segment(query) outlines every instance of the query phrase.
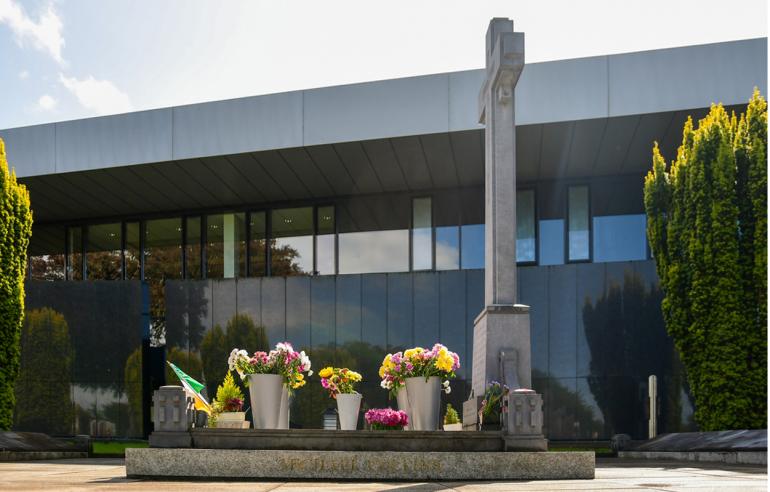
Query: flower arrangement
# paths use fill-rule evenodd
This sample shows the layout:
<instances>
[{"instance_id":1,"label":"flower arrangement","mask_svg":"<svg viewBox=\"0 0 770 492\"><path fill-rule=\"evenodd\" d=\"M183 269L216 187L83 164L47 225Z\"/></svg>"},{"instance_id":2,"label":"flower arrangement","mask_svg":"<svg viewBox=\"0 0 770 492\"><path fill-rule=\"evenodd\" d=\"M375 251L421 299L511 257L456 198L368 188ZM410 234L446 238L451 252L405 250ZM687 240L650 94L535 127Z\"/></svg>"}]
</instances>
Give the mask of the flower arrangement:
<instances>
[{"instance_id":1,"label":"flower arrangement","mask_svg":"<svg viewBox=\"0 0 770 492\"><path fill-rule=\"evenodd\" d=\"M401 430L404 426L408 425L408 415L403 411L398 411L390 408L384 409L370 409L365 414L365 420L370 425L372 430Z\"/></svg>"},{"instance_id":2,"label":"flower arrangement","mask_svg":"<svg viewBox=\"0 0 770 492\"><path fill-rule=\"evenodd\" d=\"M357 393L354 388L354 385L362 380L362 376L358 373L347 368L342 368L326 367L318 372L321 379L321 386L328 391L331 398L336 399L337 395L342 394L350 394Z\"/></svg>"},{"instance_id":3,"label":"flower arrangement","mask_svg":"<svg viewBox=\"0 0 770 492\"><path fill-rule=\"evenodd\" d=\"M503 410L503 399L510 391L507 385L504 385L496 381L491 381L486 388L484 398L481 405L481 409L479 413L483 416L493 417L494 416L499 417Z\"/></svg>"},{"instance_id":4,"label":"flower arrangement","mask_svg":"<svg viewBox=\"0 0 770 492\"><path fill-rule=\"evenodd\" d=\"M215 399L213 403L213 408L216 413L227 412L238 412L242 411L244 400L244 396L241 390L235 383L231 373L228 372L222 384L218 387Z\"/></svg>"},{"instance_id":5,"label":"flower arrangement","mask_svg":"<svg viewBox=\"0 0 770 492\"><path fill-rule=\"evenodd\" d=\"M393 354L389 354L385 357L378 373L382 379L381 386L395 394L405 383L405 379L411 377L425 377L438 376L445 379L443 385L445 393L450 393L449 381L446 379L455 377L455 371L460 368L459 356L455 353L448 350L444 345L437 343L429 351L421 347L417 347Z\"/></svg>"},{"instance_id":6,"label":"flower arrangement","mask_svg":"<svg viewBox=\"0 0 770 492\"><path fill-rule=\"evenodd\" d=\"M306 384L304 373L312 376L311 361L304 351L296 352L288 341L277 344L275 348L268 353L261 351L255 352L251 358L245 350L233 349L228 359L228 364L231 371L236 371L243 380L250 374L277 374L283 376L285 385L291 390L298 389Z\"/></svg>"}]
</instances>

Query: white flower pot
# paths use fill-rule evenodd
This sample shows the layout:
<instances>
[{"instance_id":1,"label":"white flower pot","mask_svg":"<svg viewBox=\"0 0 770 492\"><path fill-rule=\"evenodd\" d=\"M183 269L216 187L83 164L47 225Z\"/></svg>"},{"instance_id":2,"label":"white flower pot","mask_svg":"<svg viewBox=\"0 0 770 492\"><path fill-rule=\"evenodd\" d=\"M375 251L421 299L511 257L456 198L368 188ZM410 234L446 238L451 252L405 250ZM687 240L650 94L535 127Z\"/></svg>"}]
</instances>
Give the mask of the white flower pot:
<instances>
[{"instance_id":1,"label":"white flower pot","mask_svg":"<svg viewBox=\"0 0 770 492\"><path fill-rule=\"evenodd\" d=\"M271 374L253 374L248 376L249 380L249 388L252 416L255 429L274 429L278 428L280 419L282 396L284 385L282 376Z\"/></svg>"},{"instance_id":2,"label":"white flower pot","mask_svg":"<svg viewBox=\"0 0 770 492\"><path fill-rule=\"evenodd\" d=\"M427 379L424 377L414 377L405 379L410 411L410 430L434 431L439 429L441 379L435 375Z\"/></svg>"},{"instance_id":3,"label":"white flower pot","mask_svg":"<svg viewBox=\"0 0 770 492\"><path fill-rule=\"evenodd\" d=\"M357 428L358 418L362 396L360 393L352 393L350 394L338 394L336 399L339 421L341 430L356 430Z\"/></svg>"},{"instance_id":4,"label":"white flower pot","mask_svg":"<svg viewBox=\"0 0 770 492\"><path fill-rule=\"evenodd\" d=\"M452 424L444 424L443 427L444 431L462 431L462 423L456 423Z\"/></svg>"},{"instance_id":5,"label":"white flower pot","mask_svg":"<svg viewBox=\"0 0 770 492\"><path fill-rule=\"evenodd\" d=\"M398 409L405 412L408 418L408 425L404 426L404 430L409 430L412 418L411 413L409 407L409 402L406 387L401 387L398 391L396 395Z\"/></svg>"},{"instance_id":6,"label":"white flower pot","mask_svg":"<svg viewBox=\"0 0 770 492\"><path fill-rule=\"evenodd\" d=\"M284 384L281 397L281 404L280 408L279 415L278 429L289 429L289 425L290 409L288 387Z\"/></svg>"}]
</instances>

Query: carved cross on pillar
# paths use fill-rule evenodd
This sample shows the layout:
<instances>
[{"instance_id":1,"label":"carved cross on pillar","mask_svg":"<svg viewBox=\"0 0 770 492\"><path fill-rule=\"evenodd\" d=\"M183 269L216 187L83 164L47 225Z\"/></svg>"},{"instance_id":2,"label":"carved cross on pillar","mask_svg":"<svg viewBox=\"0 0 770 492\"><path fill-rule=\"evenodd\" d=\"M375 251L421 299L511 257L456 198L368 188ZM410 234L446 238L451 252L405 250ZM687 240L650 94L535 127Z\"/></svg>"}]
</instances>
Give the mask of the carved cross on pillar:
<instances>
[{"instance_id":1,"label":"carved cross on pillar","mask_svg":"<svg viewBox=\"0 0 770 492\"><path fill-rule=\"evenodd\" d=\"M524 33L513 33L513 23L510 19L495 18L490 21L486 37L486 80L479 95L479 122L486 124L485 143L485 305L513 305L516 300L516 173L514 89L524 66Z\"/></svg>"}]
</instances>

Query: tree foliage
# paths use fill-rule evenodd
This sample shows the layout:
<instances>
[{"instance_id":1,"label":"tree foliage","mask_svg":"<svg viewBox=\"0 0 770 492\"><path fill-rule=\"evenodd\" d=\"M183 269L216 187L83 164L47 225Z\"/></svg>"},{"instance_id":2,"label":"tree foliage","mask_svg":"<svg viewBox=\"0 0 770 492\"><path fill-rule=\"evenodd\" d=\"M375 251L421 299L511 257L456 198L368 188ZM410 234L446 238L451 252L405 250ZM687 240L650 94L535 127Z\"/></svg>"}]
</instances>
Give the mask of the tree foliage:
<instances>
[{"instance_id":1,"label":"tree foliage","mask_svg":"<svg viewBox=\"0 0 770 492\"><path fill-rule=\"evenodd\" d=\"M765 428L767 420L767 187L767 104L756 89L744 114L730 116L721 105L715 105L695 129L691 118L685 123L682 143L669 169L656 144L653 150L653 167L645 179L644 198L648 221L647 233L665 296L662 307L667 329L674 341L685 367L696 406L695 420L703 430Z\"/></svg>"},{"instance_id":2,"label":"tree foliage","mask_svg":"<svg viewBox=\"0 0 770 492\"><path fill-rule=\"evenodd\" d=\"M20 335L24 310L24 281L27 250L31 234L32 218L29 195L24 185L18 183L15 174L8 169L4 144L0 138L0 430L9 430L12 424L15 403L14 386L18 375L20 360Z\"/></svg>"}]
</instances>

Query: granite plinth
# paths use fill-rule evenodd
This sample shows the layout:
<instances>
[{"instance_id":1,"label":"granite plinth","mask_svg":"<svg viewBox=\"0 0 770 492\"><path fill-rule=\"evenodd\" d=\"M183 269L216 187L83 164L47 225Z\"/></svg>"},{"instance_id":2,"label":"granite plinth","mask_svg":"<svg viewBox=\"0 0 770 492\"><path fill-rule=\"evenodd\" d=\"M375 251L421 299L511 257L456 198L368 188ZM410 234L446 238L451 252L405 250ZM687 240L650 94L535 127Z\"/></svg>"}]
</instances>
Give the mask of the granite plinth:
<instances>
[{"instance_id":1,"label":"granite plinth","mask_svg":"<svg viewBox=\"0 0 770 492\"><path fill-rule=\"evenodd\" d=\"M524 480L593 479L595 467L594 452L439 452L341 451L255 450L231 449L185 449L131 448L126 450L126 476L131 477L160 478L171 477L245 479L397 480Z\"/></svg>"},{"instance_id":2,"label":"granite plinth","mask_svg":"<svg viewBox=\"0 0 770 492\"><path fill-rule=\"evenodd\" d=\"M203 449L295 450L326 451L401 451L424 452L481 452L504 451L505 445L500 432L488 431L465 432L425 431L353 431L310 429L238 429L202 428L183 433L153 433L150 437L150 447L173 448L189 447Z\"/></svg>"}]
</instances>

